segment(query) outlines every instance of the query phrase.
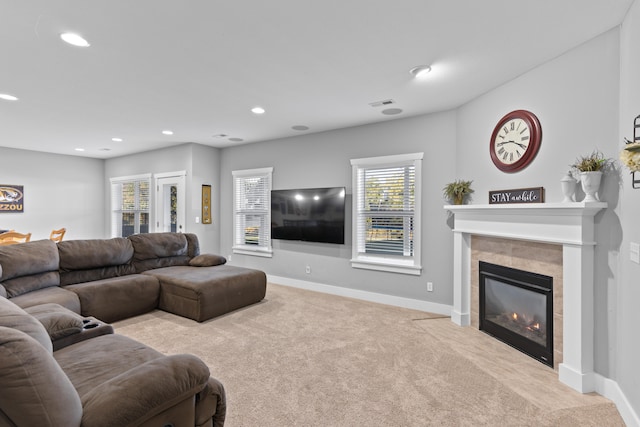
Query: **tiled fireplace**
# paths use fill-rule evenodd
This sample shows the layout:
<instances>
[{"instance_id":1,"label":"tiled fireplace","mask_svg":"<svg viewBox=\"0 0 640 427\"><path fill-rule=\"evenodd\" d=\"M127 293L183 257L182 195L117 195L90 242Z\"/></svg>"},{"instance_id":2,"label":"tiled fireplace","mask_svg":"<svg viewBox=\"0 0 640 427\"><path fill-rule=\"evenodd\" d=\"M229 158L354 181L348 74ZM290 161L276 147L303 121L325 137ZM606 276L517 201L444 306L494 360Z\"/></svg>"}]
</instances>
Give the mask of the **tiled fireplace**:
<instances>
[{"instance_id":1,"label":"tiled fireplace","mask_svg":"<svg viewBox=\"0 0 640 427\"><path fill-rule=\"evenodd\" d=\"M451 320L461 326L479 327L479 279L478 266L480 261L496 264L529 272L547 275L553 278L553 366L558 372L560 381L583 393L594 391L595 377L593 371L594 346L593 339L594 310L593 306L594 226L594 217L597 212L607 207L606 203L599 202L581 203L557 203L510 205L482 205L444 206L455 216L454 227L454 301Z\"/></svg>"}]
</instances>

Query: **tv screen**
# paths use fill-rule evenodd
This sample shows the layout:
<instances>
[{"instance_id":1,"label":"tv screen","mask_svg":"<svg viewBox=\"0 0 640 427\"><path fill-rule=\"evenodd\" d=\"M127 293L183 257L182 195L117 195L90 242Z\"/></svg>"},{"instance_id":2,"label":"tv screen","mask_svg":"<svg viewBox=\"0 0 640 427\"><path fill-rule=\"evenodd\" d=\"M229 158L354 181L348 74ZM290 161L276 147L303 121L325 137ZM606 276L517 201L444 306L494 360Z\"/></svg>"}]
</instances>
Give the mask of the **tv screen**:
<instances>
[{"instance_id":1,"label":"tv screen","mask_svg":"<svg viewBox=\"0 0 640 427\"><path fill-rule=\"evenodd\" d=\"M271 237L275 239L344 244L345 210L345 187L333 187L331 188L316 188L281 190L271 190Z\"/></svg>"}]
</instances>

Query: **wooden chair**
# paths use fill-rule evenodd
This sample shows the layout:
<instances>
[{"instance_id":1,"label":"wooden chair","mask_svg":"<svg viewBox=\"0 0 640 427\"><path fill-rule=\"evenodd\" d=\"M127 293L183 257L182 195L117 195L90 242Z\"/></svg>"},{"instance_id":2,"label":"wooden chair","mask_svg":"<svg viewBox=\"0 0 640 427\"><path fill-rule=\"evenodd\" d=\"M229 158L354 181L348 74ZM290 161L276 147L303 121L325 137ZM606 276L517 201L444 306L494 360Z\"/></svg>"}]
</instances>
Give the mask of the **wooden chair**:
<instances>
[{"instance_id":1,"label":"wooden chair","mask_svg":"<svg viewBox=\"0 0 640 427\"><path fill-rule=\"evenodd\" d=\"M49 239L57 243L57 242L61 242L66 231L66 228L62 228L57 230L53 230L51 231Z\"/></svg>"},{"instance_id":2,"label":"wooden chair","mask_svg":"<svg viewBox=\"0 0 640 427\"><path fill-rule=\"evenodd\" d=\"M29 242L31 237L31 233L27 233L25 234L13 231L9 231L4 233L0 234L0 245L7 245L20 243Z\"/></svg>"}]
</instances>

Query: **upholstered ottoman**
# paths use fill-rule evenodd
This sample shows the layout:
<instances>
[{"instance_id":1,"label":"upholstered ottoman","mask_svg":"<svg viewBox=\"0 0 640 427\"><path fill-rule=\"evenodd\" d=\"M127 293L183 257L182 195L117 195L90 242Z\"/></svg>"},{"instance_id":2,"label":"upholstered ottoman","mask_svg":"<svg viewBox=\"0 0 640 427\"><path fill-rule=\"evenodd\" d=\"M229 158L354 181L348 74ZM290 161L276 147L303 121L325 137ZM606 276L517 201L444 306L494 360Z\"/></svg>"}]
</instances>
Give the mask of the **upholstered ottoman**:
<instances>
[{"instance_id":1,"label":"upholstered ottoman","mask_svg":"<svg viewBox=\"0 0 640 427\"><path fill-rule=\"evenodd\" d=\"M153 269L143 273L157 278L160 283L160 293L159 308L163 310L201 322L251 304L256 303L264 299L266 292L266 275L262 271L226 265L217 265L209 267L176 266Z\"/></svg>"}]
</instances>

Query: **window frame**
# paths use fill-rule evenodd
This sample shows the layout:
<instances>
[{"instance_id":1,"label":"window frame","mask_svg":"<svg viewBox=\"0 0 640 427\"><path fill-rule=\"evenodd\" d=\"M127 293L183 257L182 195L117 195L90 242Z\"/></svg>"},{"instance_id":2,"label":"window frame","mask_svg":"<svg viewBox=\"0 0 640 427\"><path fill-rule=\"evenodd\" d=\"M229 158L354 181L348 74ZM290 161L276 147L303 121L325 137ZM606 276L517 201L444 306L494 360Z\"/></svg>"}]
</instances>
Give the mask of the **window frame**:
<instances>
[{"instance_id":1,"label":"window frame","mask_svg":"<svg viewBox=\"0 0 640 427\"><path fill-rule=\"evenodd\" d=\"M353 268L374 270L413 275L421 275L422 268L421 263L421 226L422 160L425 154L420 152L407 154L351 159L353 196L352 201L352 257L350 261ZM366 246L366 240L359 231L359 223L369 215L364 211L365 195L359 184L359 173L368 169L399 168L408 166L414 166L414 207L412 216L405 216L413 219L411 227L413 238L411 242L413 250L413 255L392 256L388 255L367 253L361 250ZM403 228L404 234L407 235L408 231Z\"/></svg>"},{"instance_id":2,"label":"window frame","mask_svg":"<svg viewBox=\"0 0 640 427\"><path fill-rule=\"evenodd\" d=\"M232 207L233 211L232 215L233 219L232 237L233 241L232 248L233 253L255 256L266 257L272 257L271 230L271 195L273 167L232 171L232 190L233 202ZM238 199L239 194L237 184L248 179L255 179L257 178L263 179L268 178L268 184L263 195L265 208L263 211L252 209L238 209ZM238 222L240 215L256 215L263 216L263 223L265 227L264 233L258 232L258 236L262 236L263 241L256 245L241 244L242 236L238 234L240 230L240 225Z\"/></svg>"},{"instance_id":3,"label":"window frame","mask_svg":"<svg viewBox=\"0 0 640 427\"><path fill-rule=\"evenodd\" d=\"M122 215L126 212L135 213L134 226L134 234L140 233L140 213L146 213L149 221L147 233L151 232L152 226L151 209L152 205L151 184L151 180L152 174L142 174L136 175L110 178L111 220L111 237L122 237ZM121 189L124 184L129 184L131 183L136 184L135 207L133 210L123 209L122 191L120 191L120 198L116 200L114 192L116 186L120 186ZM139 186L140 182L146 182L148 186L148 190L147 209L140 209Z\"/></svg>"}]
</instances>

